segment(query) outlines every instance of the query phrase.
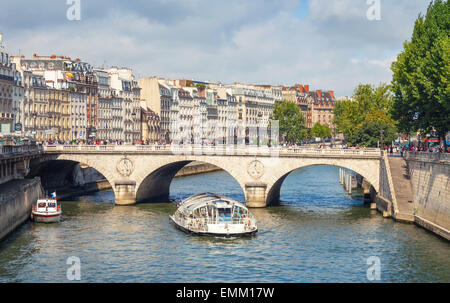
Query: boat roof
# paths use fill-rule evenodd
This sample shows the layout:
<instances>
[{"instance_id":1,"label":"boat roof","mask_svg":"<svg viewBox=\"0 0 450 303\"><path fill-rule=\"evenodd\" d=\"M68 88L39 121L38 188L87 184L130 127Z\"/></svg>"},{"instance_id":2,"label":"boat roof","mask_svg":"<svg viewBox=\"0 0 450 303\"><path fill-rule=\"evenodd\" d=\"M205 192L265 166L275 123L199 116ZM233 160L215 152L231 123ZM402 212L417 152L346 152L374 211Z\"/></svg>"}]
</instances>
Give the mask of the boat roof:
<instances>
[{"instance_id":1,"label":"boat roof","mask_svg":"<svg viewBox=\"0 0 450 303\"><path fill-rule=\"evenodd\" d=\"M52 198L46 198L42 199L38 199L37 202L57 202L57 200Z\"/></svg>"},{"instance_id":2,"label":"boat roof","mask_svg":"<svg viewBox=\"0 0 450 303\"><path fill-rule=\"evenodd\" d=\"M182 201L182 203L179 209L180 211L189 210L193 210L197 208L206 204L209 205L213 205L219 208L231 208L235 204L245 209L248 209L243 204L227 197L220 195L212 193L201 193L189 197Z\"/></svg>"}]
</instances>

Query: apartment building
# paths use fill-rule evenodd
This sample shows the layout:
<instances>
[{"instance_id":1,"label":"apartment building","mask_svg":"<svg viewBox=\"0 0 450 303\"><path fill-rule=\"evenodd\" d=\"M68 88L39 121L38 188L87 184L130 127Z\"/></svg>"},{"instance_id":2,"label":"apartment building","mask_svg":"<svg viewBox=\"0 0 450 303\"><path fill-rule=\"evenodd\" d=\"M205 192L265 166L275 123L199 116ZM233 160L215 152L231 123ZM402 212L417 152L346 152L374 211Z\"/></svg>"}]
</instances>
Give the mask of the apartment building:
<instances>
[{"instance_id":1,"label":"apartment building","mask_svg":"<svg viewBox=\"0 0 450 303\"><path fill-rule=\"evenodd\" d=\"M123 135L121 140L128 142L139 142L141 139L141 108L140 104L141 98L141 90L135 78L131 69L127 68L121 68L113 67L106 70L107 71L111 80L110 85L114 92L113 96L118 97L122 99L122 121Z\"/></svg>"},{"instance_id":2,"label":"apartment building","mask_svg":"<svg viewBox=\"0 0 450 303\"><path fill-rule=\"evenodd\" d=\"M2 134L10 134L13 129L14 117L13 105L14 100L13 99L15 89L15 65L12 63L9 52L3 44L2 40L2 36L0 33L0 126L0 130Z\"/></svg>"},{"instance_id":3,"label":"apartment building","mask_svg":"<svg viewBox=\"0 0 450 303\"><path fill-rule=\"evenodd\" d=\"M147 78L138 79L138 84L141 89L141 97L144 102L145 100L146 108L150 109L158 115L160 119L160 137L168 143L176 130L172 129L171 121L175 121L178 117L178 90L173 83L164 79L159 79L156 77L149 77Z\"/></svg>"}]
</instances>

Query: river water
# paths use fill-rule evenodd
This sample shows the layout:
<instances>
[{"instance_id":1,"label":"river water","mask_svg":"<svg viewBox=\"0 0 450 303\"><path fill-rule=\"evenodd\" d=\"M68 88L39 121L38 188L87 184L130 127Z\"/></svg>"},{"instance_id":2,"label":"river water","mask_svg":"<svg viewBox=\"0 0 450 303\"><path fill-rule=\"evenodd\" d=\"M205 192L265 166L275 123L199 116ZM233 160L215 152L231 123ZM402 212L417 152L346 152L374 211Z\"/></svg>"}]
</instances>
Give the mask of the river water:
<instances>
[{"instance_id":1,"label":"river water","mask_svg":"<svg viewBox=\"0 0 450 303\"><path fill-rule=\"evenodd\" d=\"M284 182L281 194L282 206L251 210L258 221L259 232L252 238L226 239L190 236L176 229L169 221L168 216L175 211L175 206L169 203L114 207L112 203L114 199L113 192L107 191L63 202L64 221L58 224L47 225L28 222L0 244L0 282L67 282L67 258L74 256L80 258L81 282L368 282L367 271L374 263L366 263L369 257L378 257L380 262L381 282L450 282L450 244L421 228L408 224L396 223L365 207L361 195L348 196L338 181L338 169L330 166L315 166L294 171ZM244 200L243 192L233 178L223 171L175 179L171 186L171 197L180 199L195 193L210 191L229 196L240 201Z\"/></svg>"}]
</instances>

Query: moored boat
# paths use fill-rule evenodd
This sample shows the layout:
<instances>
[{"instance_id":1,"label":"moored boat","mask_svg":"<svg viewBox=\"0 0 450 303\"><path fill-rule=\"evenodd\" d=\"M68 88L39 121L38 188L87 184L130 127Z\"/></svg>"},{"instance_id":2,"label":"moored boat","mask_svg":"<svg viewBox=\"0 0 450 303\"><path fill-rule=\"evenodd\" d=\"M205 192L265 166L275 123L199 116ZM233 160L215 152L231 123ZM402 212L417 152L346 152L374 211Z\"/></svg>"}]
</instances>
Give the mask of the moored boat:
<instances>
[{"instance_id":1,"label":"moored boat","mask_svg":"<svg viewBox=\"0 0 450 303\"><path fill-rule=\"evenodd\" d=\"M220 195L209 193L202 193L190 197L182 201L174 215L170 217L176 227L186 232L198 235L204 235L228 237L235 236L252 235L257 232L256 220L245 205L232 199Z\"/></svg>"},{"instance_id":2,"label":"moored boat","mask_svg":"<svg viewBox=\"0 0 450 303\"><path fill-rule=\"evenodd\" d=\"M53 223L60 222L62 213L61 205L59 205L56 198L56 194L52 194L52 198L38 199L36 203L33 207L31 215L31 219L35 222L48 223Z\"/></svg>"}]
</instances>

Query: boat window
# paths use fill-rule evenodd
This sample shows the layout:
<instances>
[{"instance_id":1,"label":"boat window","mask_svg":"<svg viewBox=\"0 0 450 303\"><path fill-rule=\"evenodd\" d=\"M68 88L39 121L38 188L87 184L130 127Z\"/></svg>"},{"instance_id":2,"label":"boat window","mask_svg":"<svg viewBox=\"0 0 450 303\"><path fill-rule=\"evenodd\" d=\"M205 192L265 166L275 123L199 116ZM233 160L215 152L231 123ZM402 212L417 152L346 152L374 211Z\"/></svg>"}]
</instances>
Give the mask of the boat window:
<instances>
[{"instance_id":1,"label":"boat window","mask_svg":"<svg viewBox=\"0 0 450 303\"><path fill-rule=\"evenodd\" d=\"M241 207L235 205L233 209L233 216L239 218L244 218L248 216L248 211L245 209Z\"/></svg>"},{"instance_id":2,"label":"boat window","mask_svg":"<svg viewBox=\"0 0 450 303\"><path fill-rule=\"evenodd\" d=\"M44 202L40 202L39 204L38 202L38 207L41 208L42 208L46 207L46 203Z\"/></svg>"},{"instance_id":3,"label":"boat window","mask_svg":"<svg viewBox=\"0 0 450 303\"><path fill-rule=\"evenodd\" d=\"M231 221L231 209L229 208L218 208L219 221Z\"/></svg>"}]
</instances>

